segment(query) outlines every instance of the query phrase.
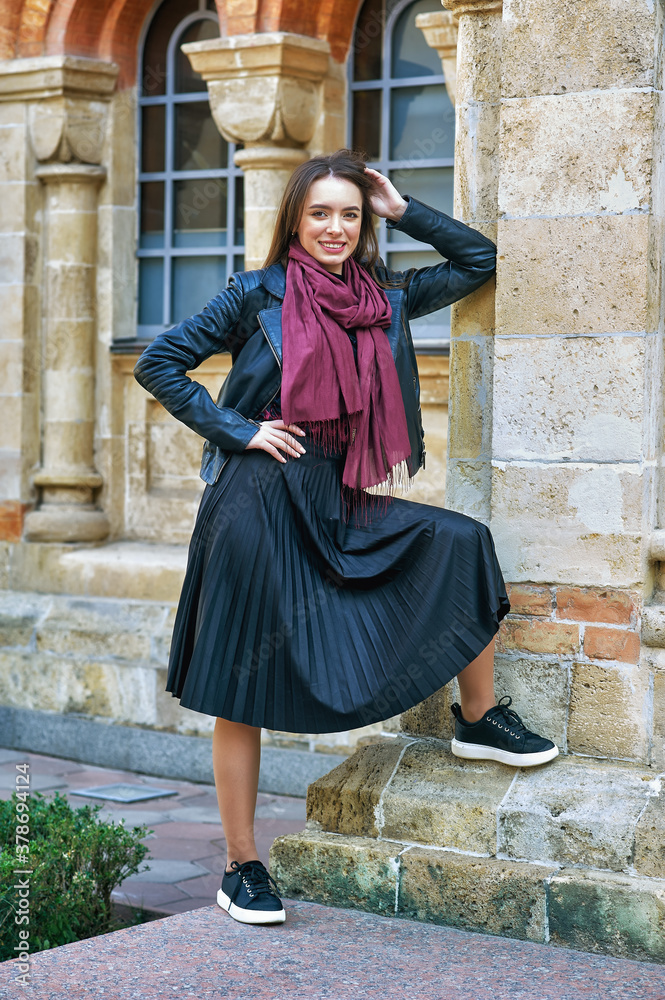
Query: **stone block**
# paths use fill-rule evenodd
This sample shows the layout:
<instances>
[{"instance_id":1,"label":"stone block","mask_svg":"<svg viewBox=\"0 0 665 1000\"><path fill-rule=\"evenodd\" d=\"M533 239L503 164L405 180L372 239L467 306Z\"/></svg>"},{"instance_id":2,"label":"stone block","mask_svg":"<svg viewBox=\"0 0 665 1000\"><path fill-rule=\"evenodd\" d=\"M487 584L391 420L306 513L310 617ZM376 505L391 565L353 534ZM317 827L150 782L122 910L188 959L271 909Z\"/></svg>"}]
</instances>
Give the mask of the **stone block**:
<instances>
[{"instance_id":1,"label":"stone block","mask_svg":"<svg viewBox=\"0 0 665 1000\"><path fill-rule=\"evenodd\" d=\"M546 654L570 655L579 651L579 626L565 623L514 618L508 616L501 624L498 636L497 649L502 651L521 650Z\"/></svg>"},{"instance_id":2,"label":"stone block","mask_svg":"<svg viewBox=\"0 0 665 1000\"><path fill-rule=\"evenodd\" d=\"M645 484L639 464L598 465L542 463L496 463L492 466L492 530L504 576L509 580L569 584L573 581L583 587L610 587L614 590L632 587L643 578L642 557L642 495Z\"/></svg>"},{"instance_id":3,"label":"stone block","mask_svg":"<svg viewBox=\"0 0 665 1000\"><path fill-rule=\"evenodd\" d=\"M26 272L26 259L29 245L24 233L3 235L0 247L0 283L7 285L21 284L28 279ZM13 339L21 335L22 331L14 330Z\"/></svg>"},{"instance_id":4,"label":"stone block","mask_svg":"<svg viewBox=\"0 0 665 1000\"><path fill-rule=\"evenodd\" d=\"M408 747L392 780L384 792L378 806L377 825L383 838L414 844L432 845L490 855L496 854L496 812L514 777L514 771L504 765L460 760L452 755L445 743L422 739Z\"/></svg>"},{"instance_id":5,"label":"stone block","mask_svg":"<svg viewBox=\"0 0 665 1000\"><path fill-rule=\"evenodd\" d=\"M584 634L584 655L592 659L608 659L628 663L635 664L639 661L640 649L640 635L636 632L614 628L586 626Z\"/></svg>"},{"instance_id":6,"label":"stone block","mask_svg":"<svg viewBox=\"0 0 665 1000\"><path fill-rule=\"evenodd\" d=\"M13 450L20 444L19 440L21 427L22 405L22 396L18 393L14 395L0 395L0 450Z\"/></svg>"},{"instance_id":7,"label":"stone block","mask_svg":"<svg viewBox=\"0 0 665 1000\"><path fill-rule=\"evenodd\" d=\"M0 326L0 341L23 339L23 323L24 289L21 284L0 285L0 310L3 317L3 322Z\"/></svg>"},{"instance_id":8,"label":"stone block","mask_svg":"<svg viewBox=\"0 0 665 1000\"><path fill-rule=\"evenodd\" d=\"M434 737L440 739L451 739L453 735L453 717L450 710L453 700L453 684L448 684L419 704L401 715L401 728L403 732L413 735Z\"/></svg>"},{"instance_id":9,"label":"stone block","mask_svg":"<svg viewBox=\"0 0 665 1000\"><path fill-rule=\"evenodd\" d=\"M648 295L649 216L645 214L563 218L504 219L499 221L496 309L496 334L580 334L637 332L655 329L657 322L654 306Z\"/></svg>"},{"instance_id":10,"label":"stone block","mask_svg":"<svg viewBox=\"0 0 665 1000\"><path fill-rule=\"evenodd\" d=\"M511 614L516 615L523 615L549 617L553 610L553 598L552 591L547 587L524 584L507 584L507 591L511 606Z\"/></svg>"},{"instance_id":11,"label":"stone block","mask_svg":"<svg viewBox=\"0 0 665 1000\"><path fill-rule=\"evenodd\" d=\"M569 695L569 665L557 657L497 655L495 659L495 690L498 698L508 694L513 700L513 706L528 728L554 741L561 749L565 750Z\"/></svg>"},{"instance_id":12,"label":"stone block","mask_svg":"<svg viewBox=\"0 0 665 1000\"><path fill-rule=\"evenodd\" d=\"M653 710L653 725L651 755L651 764L660 771L665 771L665 672L660 670L655 672L654 677Z\"/></svg>"},{"instance_id":13,"label":"stone block","mask_svg":"<svg viewBox=\"0 0 665 1000\"><path fill-rule=\"evenodd\" d=\"M648 961L665 962L665 885L661 882L608 872L565 870L551 878L549 894L549 916L550 942L579 950Z\"/></svg>"},{"instance_id":14,"label":"stone block","mask_svg":"<svg viewBox=\"0 0 665 1000\"><path fill-rule=\"evenodd\" d=\"M18 182L25 181L27 152L26 145L26 131L23 124L15 124L3 127L0 134L0 182Z\"/></svg>"},{"instance_id":15,"label":"stone block","mask_svg":"<svg viewBox=\"0 0 665 1000\"><path fill-rule=\"evenodd\" d=\"M89 598L66 597L58 595L54 599L51 607L38 626L36 634L37 648L41 651L62 654L75 654L96 658L105 657L129 660L151 660L151 647L153 636L160 631L167 609L156 603L135 603Z\"/></svg>"},{"instance_id":16,"label":"stone block","mask_svg":"<svg viewBox=\"0 0 665 1000\"><path fill-rule=\"evenodd\" d=\"M646 211L650 206L654 115L654 96L652 92L624 92L614 90L604 93L572 93L561 96L532 97L502 103L501 113L499 211L507 217L580 215L586 213Z\"/></svg>"},{"instance_id":17,"label":"stone block","mask_svg":"<svg viewBox=\"0 0 665 1000\"><path fill-rule=\"evenodd\" d=\"M20 647L30 645L37 624L47 612L51 604L51 600L49 596L3 590L0 594L0 647Z\"/></svg>"},{"instance_id":18,"label":"stone block","mask_svg":"<svg viewBox=\"0 0 665 1000\"><path fill-rule=\"evenodd\" d=\"M649 670L634 666L575 662L573 666L568 733L569 752L605 757L643 760L647 759L649 735L647 725L647 715L649 696Z\"/></svg>"},{"instance_id":19,"label":"stone block","mask_svg":"<svg viewBox=\"0 0 665 1000\"><path fill-rule=\"evenodd\" d=\"M654 67L654 34L656 30L654 4L640 0L586 0L582 6L575 0L562 0L555 4L542 0L508 0L504 2L501 40L503 76L501 93L505 97L521 97L530 95L655 86Z\"/></svg>"},{"instance_id":20,"label":"stone block","mask_svg":"<svg viewBox=\"0 0 665 1000\"><path fill-rule=\"evenodd\" d=\"M484 411L483 402L487 396L491 367L490 345L469 340L455 340L451 347L450 368L450 421L448 433L449 453L456 458L477 459L487 450L490 415Z\"/></svg>"},{"instance_id":21,"label":"stone block","mask_svg":"<svg viewBox=\"0 0 665 1000\"><path fill-rule=\"evenodd\" d=\"M310 786L307 795L307 819L318 822L325 831L341 834L354 835L377 836L380 831L377 825L377 812L382 794L400 757L409 742L404 737L359 748L350 758Z\"/></svg>"},{"instance_id":22,"label":"stone block","mask_svg":"<svg viewBox=\"0 0 665 1000\"><path fill-rule=\"evenodd\" d=\"M629 592L612 590L605 588L592 588L559 586L556 590L556 617L576 621L605 623L617 625L630 625L635 623L637 611L637 597Z\"/></svg>"},{"instance_id":23,"label":"stone block","mask_svg":"<svg viewBox=\"0 0 665 1000\"><path fill-rule=\"evenodd\" d=\"M446 471L446 507L466 514L487 523L490 511L491 481L492 471L489 462L482 460L475 461L459 460L449 452Z\"/></svg>"},{"instance_id":24,"label":"stone block","mask_svg":"<svg viewBox=\"0 0 665 1000\"><path fill-rule=\"evenodd\" d=\"M643 444L645 357L645 338L620 337L549 338L497 338L495 342L493 446L494 455L499 460L543 458L549 460L575 460L601 462L641 460Z\"/></svg>"},{"instance_id":25,"label":"stone block","mask_svg":"<svg viewBox=\"0 0 665 1000\"><path fill-rule=\"evenodd\" d=\"M455 143L455 209L457 217L462 217L472 225L478 220L496 219L499 184L499 103L457 103L457 121L462 125L457 129Z\"/></svg>"},{"instance_id":26,"label":"stone block","mask_svg":"<svg viewBox=\"0 0 665 1000\"><path fill-rule=\"evenodd\" d=\"M547 922L546 907L546 880L556 869L492 859L479 859L452 853L412 847L400 856L400 881L398 903L398 915L474 931L520 939L544 942Z\"/></svg>"},{"instance_id":27,"label":"stone block","mask_svg":"<svg viewBox=\"0 0 665 1000\"><path fill-rule=\"evenodd\" d=\"M498 810L498 853L504 857L547 864L576 865L621 871L632 865L635 825L647 801L649 788L643 776L654 777L647 770L629 765L559 757L546 767L518 773L514 783Z\"/></svg>"},{"instance_id":28,"label":"stone block","mask_svg":"<svg viewBox=\"0 0 665 1000\"><path fill-rule=\"evenodd\" d=\"M644 780L649 790L649 798L647 806L638 821L635 833L635 852L634 861L635 869L640 875L656 877L661 879L665 878L665 798L662 777L653 778L650 782L645 775Z\"/></svg>"},{"instance_id":29,"label":"stone block","mask_svg":"<svg viewBox=\"0 0 665 1000\"><path fill-rule=\"evenodd\" d=\"M274 841L270 850L270 868L284 897L364 910L389 916L394 915L399 867L397 859L399 846L357 837L337 836L309 828L301 833L278 837Z\"/></svg>"},{"instance_id":30,"label":"stone block","mask_svg":"<svg viewBox=\"0 0 665 1000\"><path fill-rule=\"evenodd\" d=\"M25 214L26 216L24 195L26 187L25 183L14 181L0 182L0 233L21 233L26 226ZM2 136L2 131L0 131L0 141Z\"/></svg>"},{"instance_id":31,"label":"stone block","mask_svg":"<svg viewBox=\"0 0 665 1000\"><path fill-rule=\"evenodd\" d=\"M473 52L474 60L458 59L456 89L456 107L468 102L487 103L498 102L500 97L502 20L496 9L494 12L477 12L472 16L459 18L457 51Z\"/></svg>"}]
</instances>

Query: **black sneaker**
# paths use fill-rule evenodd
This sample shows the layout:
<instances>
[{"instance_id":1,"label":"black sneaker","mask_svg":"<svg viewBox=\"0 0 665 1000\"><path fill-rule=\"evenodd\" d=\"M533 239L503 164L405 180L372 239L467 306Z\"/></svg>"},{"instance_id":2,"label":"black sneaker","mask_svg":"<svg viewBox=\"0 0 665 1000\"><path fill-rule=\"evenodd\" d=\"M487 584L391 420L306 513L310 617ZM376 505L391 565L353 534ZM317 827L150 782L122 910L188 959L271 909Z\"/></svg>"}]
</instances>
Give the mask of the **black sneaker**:
<instances>
[{"instance_id":1,"label":"black sneaker","mask_svg":"<svg viewBox=\"0 0 665 1000\"><path fill-rule=\"evenodd\" d=\"M240 864L234 860L231 864L231 872L225 871L220 889L217 894L217 903L237 921L248 924L268 924L285 922L286 916L281 901L275 891L276 883L260 860L252 860Z\"/></svg>"},{"instance_id":2,"label":"black sneaker","mask_svg":"<svg viewBox=\"0 0 665 1000\"><path fill-rule=\"evenodd\" d=\"M528 767L543 764L555 758L559 752L558 748L553 742L527 730L517 713L509 707L513 700L506 695L476 723L469 723L463 718L460 705L455 702L451 707L455 720L455 737L451 742L452 753L461 758L479 760L492 760L519 767Z\"/></svg>"}]
</instances>

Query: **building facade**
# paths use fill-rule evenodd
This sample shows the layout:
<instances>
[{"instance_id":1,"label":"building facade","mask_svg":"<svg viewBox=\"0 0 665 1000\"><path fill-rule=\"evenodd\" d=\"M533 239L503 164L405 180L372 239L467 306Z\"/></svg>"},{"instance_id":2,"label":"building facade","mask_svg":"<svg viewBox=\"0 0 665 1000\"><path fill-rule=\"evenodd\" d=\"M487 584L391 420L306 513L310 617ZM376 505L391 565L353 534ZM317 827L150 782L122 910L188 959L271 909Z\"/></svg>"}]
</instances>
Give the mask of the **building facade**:
<instances>
[{"instance_id":1,"label":"building facade","mask_svg":"<svg viewBox=\"0 0 665 1000\"><path fill-rule=\"evenodd\" d=\"M0 195L2 339L0 471L1 711L12 745L63 753L84 737L99 746L111 728L138 747L158 735L185 741L209 733L208 719L183 710L163 692L168 640L198 499L200 442L133 381L132 368L145 340L202 306L233 270L261 265L283 185L295 165L314 153L355 143L406 192L454 213L498 242L497 278L416 330L429 463L412 498L450 506L490 523L511 595L512 613L502 626L496 662L499 693L510 691L527 723L555 738L564 753L549 769L515 773L499 766L458 764L449 754L451 686L387 726L336 740L353 756L310 788L308 830L275 844L272 862L284 885L311 898L639 957L665 959L665 823L659 776L665 771L665 647L662 382L663 142L662 0L546 4L534 0L329 0L319 3L218 0L0 0ZM429 263L427 247L392 240L380 230L381 253L396 266ZM195 375L215 396L229 365L222 354L199 368ZM315 734L266 734L274 743L335 749Z\"/></svg>"}]
</instances>

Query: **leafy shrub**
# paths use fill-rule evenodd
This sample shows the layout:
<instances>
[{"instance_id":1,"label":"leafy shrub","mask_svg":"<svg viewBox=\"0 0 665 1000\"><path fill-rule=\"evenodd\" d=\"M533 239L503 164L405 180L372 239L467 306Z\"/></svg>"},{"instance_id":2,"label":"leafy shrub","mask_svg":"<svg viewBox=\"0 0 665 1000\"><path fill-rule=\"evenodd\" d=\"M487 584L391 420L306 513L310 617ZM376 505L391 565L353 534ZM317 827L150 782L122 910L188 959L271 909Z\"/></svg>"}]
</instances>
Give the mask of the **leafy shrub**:
<instances>
[{"instance_id":1,"label":"leafy shrub","mask_svg":"<svg viewBox=\"0 0 665 1000\"><path fill-rule=\"evenodd\" d=\"M136 874L150 848L140 842L149 832L145 826L127 830L123 824L103 821L97 817L102 805L74 807L57 791L52 799L36 792L28 798L29 854L24 861L17 858L14 847L17 811L16 792L9 800L0 802L0 961L15 957L14 947L19 940L14 917L18 911L19 897L15 884L22 876L14 874L16 869L30 869L29 921L29 952L35 952L114 930L111 891L128 876Z\"/></svg>"}]
</instances>

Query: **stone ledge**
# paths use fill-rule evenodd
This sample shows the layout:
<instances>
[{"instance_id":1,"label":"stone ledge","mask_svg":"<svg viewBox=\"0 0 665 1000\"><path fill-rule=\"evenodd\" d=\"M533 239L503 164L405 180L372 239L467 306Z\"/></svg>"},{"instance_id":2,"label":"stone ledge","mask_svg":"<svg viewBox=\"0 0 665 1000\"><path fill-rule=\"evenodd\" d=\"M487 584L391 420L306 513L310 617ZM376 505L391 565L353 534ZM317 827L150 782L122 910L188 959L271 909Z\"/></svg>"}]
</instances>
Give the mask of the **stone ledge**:
<instances>
[{"instance_id":1,"label":"stone ledge","mask_svg":"<svg viewBox=\"0 0 665 1000\"><path fill-rule=\"evenodd\" d=\"M103 545L86 545L47 543L19 543L11 548L7 587L16 591L34 591L45 593L146 600L174 602L178 600L187 563L187 546L151 544L137 541L120 540Z\"/></svg>"},{"instance_id":2,"label":"stone ledge","mask_svg":"<svg viewBox=\"0 0 665 1000\"><path fill-rule=\"evenodd\" d=\"M516 769L490 762L461 761L452 754L448 742L434 739L403 739L362 749L308 789L308 819L329 834L375 837L406 847L430 847L552 867L577 865L622 873L665 876L665 853L658 842L665 840L665 813L660 804L661 778L649 768L625 762L562 755L546 767Z\"/></svg>"},{"instance_id":3,"label":"stone ledge","mask_svg":"<svg viewBox=\"0 0 665 1000\"><path fill-rule=\"evenodd\" d=\"M276 838L270 852L271 869L284 897L347 907L501 936L545 943L652 962L665 962L665 881L580 868L560 870L526 863L474 857L446 850L407 848L399 843L325 833L311 823L304 832Z\"/></svg>"},{"instance_id":4,"label":"stone ledge","mask_svg":"<svg viewBox=\"0 0 665 1000\"><path fill-rule=\"evenodd\" d=\"M107 767L140 772L166 778L208 783L214 783L210 738L188 736L84 719L76 716L0 706L0 726L1 740L4 747L55 756ZM337 755L264 747L262 751L259 792L304 797L309 784L343 761L343 757Z\"/></svg>"}]
</instances>

